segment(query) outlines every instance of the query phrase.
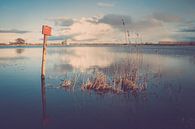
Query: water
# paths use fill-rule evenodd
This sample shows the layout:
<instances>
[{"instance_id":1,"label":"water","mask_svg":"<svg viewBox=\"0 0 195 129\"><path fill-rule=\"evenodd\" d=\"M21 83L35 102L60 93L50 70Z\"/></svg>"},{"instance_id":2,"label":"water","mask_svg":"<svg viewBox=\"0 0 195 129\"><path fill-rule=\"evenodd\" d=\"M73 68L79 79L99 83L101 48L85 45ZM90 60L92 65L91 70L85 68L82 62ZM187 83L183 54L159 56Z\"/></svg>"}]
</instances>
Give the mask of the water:
<instances>
[{"instance_id":1,"label":"water","mask_svg":"<svg viewBox=\"0 0 195 129\"><path fill-rule=\"evenodd\" d=\"M76 129L81 128L85 129L89 128L106 129L126 129L130 128L139 129L191 129L195 128L195 60L195 47L173 46L141 46L137 47L119 46L85 46L81 47L48 47L47 52L46 77L45 81L41 81L41 63L42 47L0 47L0 128L5 129L21 129L26 128L31 129L36 129L49 128L47 129L61 128ZM107 92L91 89L81 89L81 86L90 81L93 81L99 73L106 78L106 83L114 87L117 80L135 73L131 71L135 71L136 78L135 82L137 87L136 91L132 90L120 90L120 92L106 91ZM64 80L71 82L71 87L61 87Z\"/></svg>"}]
</instances>

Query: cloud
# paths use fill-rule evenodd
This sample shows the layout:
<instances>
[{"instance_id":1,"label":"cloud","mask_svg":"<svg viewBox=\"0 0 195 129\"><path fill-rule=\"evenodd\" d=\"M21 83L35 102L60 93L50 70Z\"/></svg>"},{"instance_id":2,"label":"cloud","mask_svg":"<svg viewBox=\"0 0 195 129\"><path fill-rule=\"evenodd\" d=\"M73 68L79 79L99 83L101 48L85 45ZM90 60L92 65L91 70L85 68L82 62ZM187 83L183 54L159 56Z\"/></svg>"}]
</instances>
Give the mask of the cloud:
<instances>
[{"instance_id":1,"label":"cloud","mask_svg":"<svg viewBox=\"0 0 195 129\"><path fill-rule=\"evenodd\" d=\"M127 29L130 33L130 38L135 40L136 36L137 32L138 33L142 36L144 41L147 42L158 42L159 40L170 39L172 39L170 29L172 28L166 29L170 26L166 26L165 19L170 22L171 21L176 21L166 18L162 21L163 18L146 17L142 17L142 19L132 19L132 17L128 15L114 14L108 14L101 16L83 17L76 19L72 20L73 22L67 26L57 26L59 27L57 35L61 35L57 37L54 37L50 40L59 40L70 39L70 41L79 43L86 42L106 43L124 43L125 39L124 38L124 28L122 20L123 18L125 22L126 31ZM63 36L63 35L69 35L64 37Z\"/></svg>"},{"instance_id":2,"label":"cloud","mask_svg":"<svg viewBox=\"0 0 195 129\"><path fill-rule=\"evenodd\" d=\"M195 27L191 27L193 28L185 28L178 31L180 32L195 32Z\"/></svg>"},{"instance_id":3,"label":"cloud","mask_svg":"<svg viewBox=\"0 0 195 129\"><path fill-rule=\"evenodd\" d=\"M176 32L187 32L185 33L191 32L191 33L195 32L195 21L186 21L184 22L183 22L177 26L177 31ZM182 33L182 34L183 34L184 33Z\"/></svg>"},{"instance_id":4,"label":"cloud","mask_svg":"<svg viewBox=\"0 0 195 129\"><path fill-rule=\"evenodd\" d=\"M96 4L100 7L110 7L108 8L113 7L114 7L114 4L112 3L99 2Z\"/></svg>"},{"instance_id":5,"label":"cloud","mask_svg":"<svg viewBox=\"0 0 195 129\"><path fill-rule=\"evenodd\" d=\"M195 41L195 37L194 36L192 37L188 36L190 37L186 37L184 38L188 41Z\"/></svg>"},{"instance_id":6,"label":"cloud","mask_svg":"<svg viewBox=\"0 0 195 129\"><path fill-rule=\"evenodd\" d=\"M99 16L95 16L91 17L82 17L78 19L75 19L73 24L72 25L68 27L68 29L63 27L59 28L57 34L62 35L70 35L73 37L69 38L72 42L98 42L96 41L101 42L99 41L105 42L109 41L108 38L111 38L110 34L113 34L114 36L113 31L114 31L112 27L110 25L102 23L98 23L98 22L100 18Z\"/></svg>"},{"instance_id":7,"label":"cloud","mask_svg":"<svg viewBox=\"0 0 195 129\"><path fill-rule=\"evenodd\" d=\"M72 41L85 41L89 42L90 41L95 41L99 39L97 38L91 38L79 39L73 38Z\"/></svg>"},{"instance_id":8,"label":"cloud","mask_svg":"<svg viewBox=\"0 0 195 129\"><path fill-rule=\"evenodd\" d=\"M178 41L183 41L192 42L193 41L194 42L195 41L195 37L191 36L180 36L182 37L178 37L177 40Z\"/></svg>"},{"instance_id":9,"label":"cloud","mask_svg":"<svg viewBox=\"0 0 195 129\"><path fill-rule=\"evenodd\" d=\"M86 22L95 23L93 24L98 24L98 22L100 18L100 16L91 16L93 17L89 17L85 18L87 17L81 19L85 20Z\"/></svg>"},{"instance_id":10,"label":"cloud","mask_svg":"<svg viewBox=\"0 0 195 129\"><path fill-rule=\"evenodd\" d=\"M74 20L70 18L62 17L64 18L49 18L46 20L53 21L55 26L71 26L74 22Z\"/></svg>"},{"instance_id":11,"label":"cloud","mask_svg":"<svg viewBox=\"0 0 195 129\"><path fill-rule=\"evenodd\" d=\"M184 33L176 32L174 33L170 36L174 39L176 40L174 41L189 41L187 42L191 41L195 41L195 37L194 33Z\"/></svg>"},{"instance_id":12,"label":"cloud","mask_svg":"<svg viewBox=\"0 0 195 129\"><path fill-rule=\"evenodd\" d=\"M159 28L163 27L163 24L159 21L155 19L146 19L142 20L134 22L128 26L134 30L139 31L144 31L150 29Z\"/></svg>"},{"instance_id":13,"label":"cloud","mask_svg":"<svg viewBox=\"0 0 195 129\"><path fill-rule=\"evenodd\" d=\"M0 30L0 33L9 33L22 34L31 32L32 31L19 30L15 29L11 29L9 30Z\"/></svg>"},{"instance_id":14,"label":"cloud","mask_svg":"<svg viewBox=\"0 0 195 129\"><path fill-rule=\"evenodd\" d=\"M136 21L133 21L131 17L132 16L125 15L113 14L109 14L104 16L100 19L99 19L98 23L102 23L111 25L113 27L118 29L122 31L124 31L122 19L124 19L125 23L126 29L136 31L144 31L148 29L152 29L154 28L161 27L163 26L162 22L153 18L148 18Z\"/></svg>"},{"instance_id":15,"label":"cloud","mask_svg":"<svg viewBox=\"0 0 195 129\"><path fill-rule=\"evenodd\" d=\"M170 23L173 22L179 22L183 19L181 17L169 14L166 14L161 12L157 12L152 14L152 18L156 19L157 20Z\"/></svg>"},{"instance_id":16,"label":"cloud","mask_svg":"<svg viewBox=\"0 0 195 129\"><path fill-rule=\"evenodd\" d=\"M57 41L61 40L62 41L67 39L71 39L76 35L60 35L58 36L50 36L48 39L48 40L53 41Z\"/></svg>"},{"instance_id":17,"label":"cloud","mask_svg":"<svg viewBox=\"0 0 195 129\"><path fill-rule=\"evenodd\" d=\"M108 15L104 15L101 19L99 19L98 23L103 23L108 24L114 26L121 26L122 24L122 19L124 19L127 24L131 23L132 21L131 17L127 15L112 14L106 14Z\"/></svg>"}]
</instances>

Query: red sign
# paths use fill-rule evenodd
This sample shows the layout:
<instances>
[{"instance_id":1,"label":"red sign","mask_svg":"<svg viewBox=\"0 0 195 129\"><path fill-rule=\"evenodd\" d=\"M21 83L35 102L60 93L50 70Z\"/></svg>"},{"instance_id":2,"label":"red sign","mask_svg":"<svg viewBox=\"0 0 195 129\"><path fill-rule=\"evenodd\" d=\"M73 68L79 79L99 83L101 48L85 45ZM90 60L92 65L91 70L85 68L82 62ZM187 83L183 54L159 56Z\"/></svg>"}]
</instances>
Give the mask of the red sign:
<instances>
[{"instance_id":1,"label":"red sign","mask_svg":"<svg viewBox=\"0 0 195 129\"><path fill-rule=\"evenodd\" d=\"M43 25L42 28L42 34L49 36L51 36L51 30L52 28L46 25Z\"/></svg>"}]
</instances>

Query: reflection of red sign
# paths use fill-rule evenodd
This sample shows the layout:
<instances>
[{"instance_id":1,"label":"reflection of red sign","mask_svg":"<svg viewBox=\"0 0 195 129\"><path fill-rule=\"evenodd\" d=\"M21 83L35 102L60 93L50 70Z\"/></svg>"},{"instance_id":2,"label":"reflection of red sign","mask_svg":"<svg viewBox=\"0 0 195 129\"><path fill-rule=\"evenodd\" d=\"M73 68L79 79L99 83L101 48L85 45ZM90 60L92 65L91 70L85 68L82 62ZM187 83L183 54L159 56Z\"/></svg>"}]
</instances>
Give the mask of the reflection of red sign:
<instances>
[{"instance_id":1,"label":"reflection of red sign","mask_svg":"<svg viewBox=\"0 0 195 129\"><path fill-rule=\"evenodd\" d=\"M51 30L52 28L48 26L44 25L42 27L42 34L49 36L51 36Z\"/></svg>"}]
</instances>

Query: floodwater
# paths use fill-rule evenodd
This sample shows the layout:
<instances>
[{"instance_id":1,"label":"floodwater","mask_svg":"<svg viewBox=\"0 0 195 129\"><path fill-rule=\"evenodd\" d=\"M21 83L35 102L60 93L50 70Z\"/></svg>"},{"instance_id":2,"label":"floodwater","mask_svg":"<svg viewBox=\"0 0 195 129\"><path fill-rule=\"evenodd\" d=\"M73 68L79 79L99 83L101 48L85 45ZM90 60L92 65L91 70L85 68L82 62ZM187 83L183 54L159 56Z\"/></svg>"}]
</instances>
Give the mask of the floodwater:
<instances>
[{"instance_id":1,"label":"floodwater","mask_svg":"<svg viewBox=\"0 0 195 129\"><path fill-rule=\"evenodd\" d=\"M64 128L71 129L167 129L195 129L195 47L183 46L125 46L93 46L69 47L49 47L47 51L46 76L45 80L41 80L41 65L42 47L0 47L0 129L60 129ZM137 87L134 89L127 89L116 85L120 80L129 77L133 78L133 84ZM87 88L84 86L98 80L97 75L103 80L102 85L109 85L111 88L107 90L97 88ZM66 81L67 85L64 84Z\"/></svg>"}]
</instances>

